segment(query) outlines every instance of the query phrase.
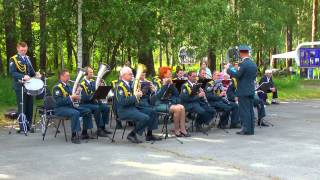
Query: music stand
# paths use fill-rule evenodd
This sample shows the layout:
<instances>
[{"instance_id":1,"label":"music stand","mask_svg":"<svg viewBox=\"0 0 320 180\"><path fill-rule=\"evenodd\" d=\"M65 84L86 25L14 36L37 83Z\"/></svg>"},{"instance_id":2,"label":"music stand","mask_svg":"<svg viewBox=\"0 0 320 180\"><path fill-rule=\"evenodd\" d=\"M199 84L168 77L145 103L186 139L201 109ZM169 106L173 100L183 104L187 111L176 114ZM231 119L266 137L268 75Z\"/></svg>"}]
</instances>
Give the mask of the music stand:
<instances>
[{"instance_id":1,"label":"music stand","mask_svg":"<svg viewBox=\"0 0 320 180\"><path fill-rule=\"evenodd\" d=\"M264 82L260 84L259 87L256 88L256 90L259 90L265 92L266 93L269 89L270 91L271 86L272 86L270 82Z\"/></svg>"},{"instance_id":2,"label":"music stand","mask_svg":"<svg viewBox=\"0 0 320 180\"><path fill-rule=\"evenodd\" d=\"M201 84L201 88L204 89L205 89L206 85L208 82L212 81L212 79L199 79L198 82L199 83Z\"/></svg>"},{"instance_id":3,"label":"music stand","mask_svg":"<svg viewBox=\"0 0 320 180\"><path fill-rule=\"evenodd\" d=\"M186 80L173 80L173 83L174 85L177 89L180 95L182 85L186 82L188 81Z\"/></svg>"},{"instance_id":4,"label":"music stand","mask_svg":"<svg viewBox=\"0 0 320 180\"><path fill-rule=\"evenodd\" d=\"M112 86L99 86L97 90L95 91L93 95L90 99L90 101L105 99L106 99L107 96L109 92L112 88Z\"/></svg>"}]
</instances>

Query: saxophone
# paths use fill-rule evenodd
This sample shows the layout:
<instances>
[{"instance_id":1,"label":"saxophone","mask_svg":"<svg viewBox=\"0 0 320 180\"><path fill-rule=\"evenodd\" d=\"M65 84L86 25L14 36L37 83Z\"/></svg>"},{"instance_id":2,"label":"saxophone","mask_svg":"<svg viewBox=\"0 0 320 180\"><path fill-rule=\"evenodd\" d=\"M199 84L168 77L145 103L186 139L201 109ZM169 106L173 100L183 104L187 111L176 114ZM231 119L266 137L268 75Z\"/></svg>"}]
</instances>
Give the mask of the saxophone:
<instances>
[{"instance_id":1,"label":"saxophone","mask_svg":"<svg viewBox=\"0 0 320 180\"><path fill-rule=\"evenodd\" d=\"M140 98L139 98L136 96L138 92L141 92L141 87L140 78L142 74L146 69L146 66L143 64L138 64L136 72L136 76L134 81L133 94L137 97L137 101L138 103L140 102Z\"/></svg>"},{"instance_id":2,"label":"saxophone","mask_svg":"<svg viewBox=\"0 0 320 180\"><path fill-rule=\"evenodd\" d=\"M72 91L72 94L75 94L80 95L82 90L81 85L80 87L80 83L79 83L83 76L84 76L85 72L83 69L80 69L77 76L76 81L75 79ZM79 107L80 101L81 100L76 100L78 101L73 101L73 106L75 107Z\"/></svg>"}]
</instances>

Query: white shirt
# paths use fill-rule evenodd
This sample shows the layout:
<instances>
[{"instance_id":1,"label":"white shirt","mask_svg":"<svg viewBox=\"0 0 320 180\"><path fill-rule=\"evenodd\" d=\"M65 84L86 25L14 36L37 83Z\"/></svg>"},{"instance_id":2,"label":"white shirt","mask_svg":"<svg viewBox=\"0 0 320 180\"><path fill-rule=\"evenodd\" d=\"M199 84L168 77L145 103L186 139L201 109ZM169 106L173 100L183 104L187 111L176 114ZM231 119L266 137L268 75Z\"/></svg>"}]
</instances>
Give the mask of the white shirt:
<instances>
[{"instance_id":1,"label":"white shirt","mask_svg":"<svg viewBox=\"0 0 320 180\"><path fill-rule=\"evenodd\" d=\"M125 84L129 87L130 87L130 85L128 81L123 80Z\"/></svg>"},{"instance_id":2,"label":"white shirt","mask_svg":"<svg viewBox=\"0 0 320 180\"><path fill-rule=\"evenodd\" d=\"M189 80L188 79L188 83L192 85L190 86L193 87L193 83Z\"/></svg>"}]
</instances>

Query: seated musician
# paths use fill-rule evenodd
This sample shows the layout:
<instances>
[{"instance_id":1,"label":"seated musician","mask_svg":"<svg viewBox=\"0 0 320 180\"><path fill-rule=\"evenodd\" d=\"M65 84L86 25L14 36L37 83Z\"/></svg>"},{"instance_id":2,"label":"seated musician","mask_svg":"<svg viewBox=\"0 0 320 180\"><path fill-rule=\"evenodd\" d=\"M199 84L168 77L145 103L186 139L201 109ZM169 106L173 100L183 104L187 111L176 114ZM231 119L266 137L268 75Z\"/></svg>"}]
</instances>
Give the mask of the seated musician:
<instances>
[{"instance_id":1,"label":"seated musician","mask_svg":"<svg viewBox=\"0 0 320 180\"><path fill-rule=\"evenodd\" d=\"M174 126L174 130L175 136L180 137L190 137L190 134L187 132L185 122L185 109L183 105L179 104L180 99L179 98L179 93L177 89L172 82L171 77L172 79L171 68L169 67L161 67L159 70L159 78L155 83L157 87L157 100L155 109L159 112L172 113L173 115ZM167 98L165 95L168 94Z\"/></svg>"},{"instance_id":2,"label":"seated musician","mask_svg":"<svg viewBox=\"0 0 320 180\"><path fill-rule=\"evenodd\" d=\"M106 129L105 126L108 123L109 119L109 108L105 103L104 105L101 101L93 100L91 99L94 94L95 90L96 83L93 78L94 76L93 69L90 67L85 67L85 76L81 83L81 89L82 87L81 96L81 103L82 107L86 107L86 108L90 109L94 116L97 128L97 135L101 137L107 137L107 135L112 133Z\"/></svg>"},{"instance_id":3,"label":"seated musician","mask_svg":"<svg viewBox=\"0 0 320 180\"><path fill-rule=\"evenodd\" d=\"M272 79L272 70L266 70L264 75L259 82L259 86L260 85L263 83L270 83L270 89L266 90L265 89L263 93L261 90L258 94L259 97L263 100L265 104L268 104L267 99L267 93L272 93L272 104L279 104L278 100L277 102L278 95L277 90Z\"/></svg>"},{"instance_id":4,"label":"seated musician","mask_svg":"<svg viewBox=\"0 0 320 180\"><path fill-rule=\"evenodd\" d=\"M152 103L153 102L151 102L155 95L155 89L151 81L148 81L146 78L146 74L147 73L143 72L140 77L140 85L142 93L143 94L137 106L140 112L147 114L150 118L151 123L152 122L148 128L146 139L146 141L150 141L161 140L161 138L156 136L152 134L152 130L154 130L158 128L158 116L156 110L154 110Z\"/></svg>"},{"instance_id":5,"label":"seated musician","mask_svg":"<svg viewBox=\"0 0 320 180\"><path fill-rule=\"evenodd\" d=\"M182 85L180 97L181 97L182 104L183 104L187 112L192 113L196 113L198 114L195 125L196 127L196 131L203 131L202 125L204 124L209 125L209 124L213 117L215 112L214 108L209 106L208 102L206 102L206 95L204 91L201 87L197 86L196 85L197 80L197 76L196 72L192 71L191 70L188 74L188 81Z\"/></svg>"},{"instance_id":6,"label":"seated musician","mask_svg":"<svg viewBox=\"0 0 320 180\"><path fill-rule=\"evenodd\" d=\"M204 69L200 69L199 75L199 79L207 79L206 72L206 70Z\"/></svg>"},{"instance_id":7,"label":"seated musician","mask_svg":"<svg viewBox=\"0 0 320 180\"><path fill-rule=\"evenodd\" d=\"M258 120L258 125L264 126L268 127L269 125L265 123L264 123L263 119L266 115L265 107L264 104L263 100L259 98L257 94L255 94L253 104L255 105L253 106L257 108Z\"/></svg>"},{"instance_id":8,"label":"seated musician","mask_svg":"<svg viewBox=\"0 0 320 180\"><path fill-rule=\"evenodd\" d=\"M183 69L177 69L176 74L176 78L173 79L176 80L187 80L187 77L186 77L184 72Z\"/></svg>"},{"instance_id":9,"label":"seated musician","mask_svg":"<svg viewBox=\"0 0 320 180\"><path fill-rule=\"evenodd\" d=\"M121 80L116 87L116 101L117 113L120 119L126 119L135 121L135 126L133 130L128 134L127 138L130 142L135 143L143 143L138 139L137 134L142 135L145 129L148 128L148 132L147 135L146 140L157 140L159 139L152 135L152 131L154 127L155 122L148 115L137 108L136 104L143 94L141 91L137 92L135 96L133 93L132 85L131 81L133 80L133 74L131 68L127 67L123 67L120 71Z\"/></svg>"},{"instance_id":10,"label":"seated musician","mask_svg":"<svg viewBox=\"0 0 320 180\"><path fill-rule=\"evenodd\" d=\"M83 118L83 122L82 139L89 139L93 138L86 132L93 127L92 122L92 117L90 109L80 106L74 105L74 102L80 100L80 91L78 88L78 92L72 95L72 88L68 84L70 77L68 70L62 70L59 74L59 81L53 88L53 96L56 102L55 115L70 118L71 120L71 127L72 135L71 142L76 144L80 144L80 139L77 133L81 131L80 122L79 118L81 117Z\"/></svg>"},{"instance_id":11,"label":"seated musician","mask_svg":"<svg viewBox=\"0 0 320 180\"><path fill-rule=\"evenodd\" d=\"M230 115L231 117L231 124L230 128L239 128L241 127L239 123L239 116L238 109L239 109L238 105L234 102L228 100L227 91L224 89L222 81L220 79L220 74L216 72L213 77L213 80L208 83L207 84L206 88L206 92L209 104L217 110L223 111L222 112L222 114L220 122L218 125L219 128L224 129L225 129L228 123L229 117Z\"/></svg>"},{"instance_id":12,"label":"seated musician","mask_svg":"<svg viewBox=\"0 0 320 180\"><path fill-rule=\"evenodd\" d=\"M265 126L269 126L263 122L263 118L267 115L266 114L263 101L256 95L255 94L254 101L254 107L258 108L257 109L258 117L258 125ZM227 91L227 95L229 102L231 102L238 106L238 99L236 91L237 89L237 81L235 77L231 78L231 83L228 88ZM237 113L239 113L238 110Z\"/></svg>"}]
</instances>

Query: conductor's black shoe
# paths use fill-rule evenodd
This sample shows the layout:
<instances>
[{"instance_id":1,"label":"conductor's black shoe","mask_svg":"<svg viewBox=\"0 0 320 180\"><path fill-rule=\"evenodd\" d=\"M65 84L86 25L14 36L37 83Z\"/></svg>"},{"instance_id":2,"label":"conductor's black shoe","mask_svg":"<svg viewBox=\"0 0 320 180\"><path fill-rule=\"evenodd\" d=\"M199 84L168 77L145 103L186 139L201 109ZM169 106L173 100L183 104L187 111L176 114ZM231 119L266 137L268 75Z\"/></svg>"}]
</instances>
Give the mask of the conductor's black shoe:
<instances>
[{"instance_id":1,"label":"conductor's black shoe","mask_svg":"<svg viewBox=\"0 0 320 180\"><path fill-rule=\"evenodd\" d=\"M104 130L100 129L97 130L97 135L100 137L108 137L108 135Z\"/></svg>"},{"instance_id":2,"label":"conductor's black shoe","mask_svg":"<svg viewBox=\"0 0 320 180\"><path fill-rule=\"evenodd\" d=\"M71 142L75 144L81 144L79 137L75 136L71 138Z\"/></svg>"},{"instance_id":3,"label":"conductor's black shoe","mask_svg":"<svg viewBox=\"0 0 320 180\"><path fill-rule=\"evenodd\" d=\"M151 136L146 136L146 141L160 141L163 139L161 137L155 136L153 135L149 135Z\"/></svg>"},{"instance_id":4,"label":"conductor's black shoe","mask_svg":"<svg viewBox=\"0 0 320 180\"><path fill-rule=\"evenodd\" d=\"M143 142L139 140L135 134L129 134L127 137L127 138L130 142L138 144L138 143L142 143Z\"/></svg>"},{"instance_id":5,"label":"conductor's black shoe","mask_svg":"<svg viewBox=\"0 0 320 180\"><path fill-rule=\"evenodd\" d=\"M262 123L260 119L258 122L259 127L260 126L269 127L269 125L263 122L262 120Z\"/></svg>"},{"instance_id":6,"label":"conductor's black shoe","mask_svg":"<svg viewBox=\"0 0 320 180\"><path fill-rule=\"evenodd\" d=\"M237 129L241 128L241 125L239 124L232 124L230 127L230 129Z\"/></svg>"},{"instance_id":7,"label":"conductor's black shoe","mask_svg":"<svg viewBox=\"0 0 320 180\"><path fill-rule=\"evenodd\" d=\"M236 134L241 135L254 135L243 131L238 131L240 132L236 132Z\"/></svg>"}]
</instances>

